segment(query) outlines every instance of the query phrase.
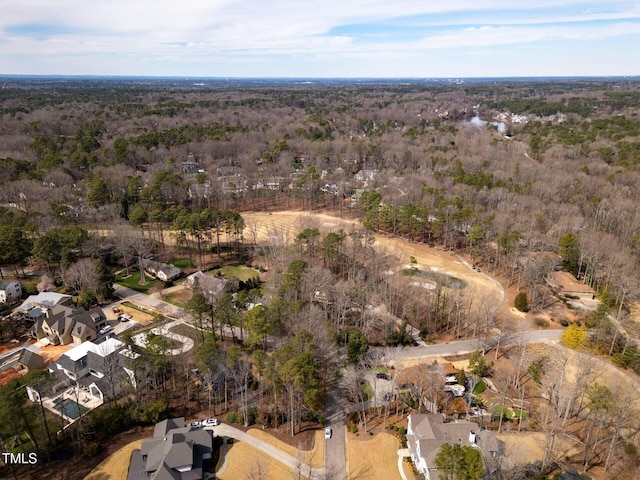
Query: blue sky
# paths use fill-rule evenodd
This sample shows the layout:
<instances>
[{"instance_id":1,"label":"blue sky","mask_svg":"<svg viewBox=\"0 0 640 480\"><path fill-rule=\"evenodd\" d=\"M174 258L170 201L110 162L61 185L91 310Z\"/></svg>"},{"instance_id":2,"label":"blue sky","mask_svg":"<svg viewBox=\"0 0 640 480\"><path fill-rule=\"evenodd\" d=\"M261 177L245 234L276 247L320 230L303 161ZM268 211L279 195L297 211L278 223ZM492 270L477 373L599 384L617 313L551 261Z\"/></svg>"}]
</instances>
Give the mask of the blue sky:
<instances>
[{"instance_id":1,"label":"blue sky","mask_svg":"<svg viewBox=\"0 0 640 480\"><path fill-rule=\"evenodd\" d=\"M23 0L5 2L0 17L0 74L197 76L212 77L462 77L640 75L640 1L614 0L507 0L81 0Z\"/></svg>"}]
</instances>

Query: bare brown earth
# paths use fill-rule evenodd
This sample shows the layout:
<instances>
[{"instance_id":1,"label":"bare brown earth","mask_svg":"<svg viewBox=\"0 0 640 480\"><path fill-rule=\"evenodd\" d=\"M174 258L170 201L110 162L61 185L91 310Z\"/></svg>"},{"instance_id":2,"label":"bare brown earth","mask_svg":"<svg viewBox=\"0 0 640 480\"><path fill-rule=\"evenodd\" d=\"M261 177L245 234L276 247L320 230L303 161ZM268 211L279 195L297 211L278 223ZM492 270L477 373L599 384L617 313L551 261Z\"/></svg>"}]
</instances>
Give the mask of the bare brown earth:
<instances>
[{"instance_id":1,"label":"bare brown earth","mask_svg":"<svg viewBox=\"0 0 640 480\"><path fill-rule=\"evenodd\" d=\"M500 290L490 279L466 266L456 255L450 252L423 244L415 243L399 238L376 234L374 246L377 252L385 252L391 254L395 257L395 266L398 270L403 266L409 264L411 256L415 257L420 269L430 269L443 273L447 273L467 282L469 288L485 296L492 305L498 305L500 298ZM292 242L297 234L305 228L317 228L322 232L334 231L342 228L347 232L352 228L361 226L357 220L342 218L329 214L310 212L282 211L269 213L261 212L242 212L246 227L244 233L245 239L253 241L253 232L257 233L256 240L260 243L273 241L274 237L280 237Z\"/></svg>"}]
</instances>

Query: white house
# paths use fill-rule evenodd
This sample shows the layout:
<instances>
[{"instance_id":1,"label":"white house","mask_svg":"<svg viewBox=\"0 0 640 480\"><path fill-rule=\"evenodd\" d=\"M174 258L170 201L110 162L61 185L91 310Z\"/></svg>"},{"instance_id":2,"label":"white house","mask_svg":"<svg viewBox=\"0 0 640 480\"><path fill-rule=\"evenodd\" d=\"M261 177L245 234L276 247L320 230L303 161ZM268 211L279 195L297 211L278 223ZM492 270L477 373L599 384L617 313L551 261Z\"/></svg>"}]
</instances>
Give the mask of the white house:
<instances>
[{"instance_id":1,"label":"white house","mask_svg":"<svg viewBox=\"0 0 640 480\"><path fill-rule=\"evenodd\" d=\"M19 282L11 281L0 281L0 303L5 303L12 304L17 302L21 297L22 293L21 286Z\"/></svg>"}]
</instances>

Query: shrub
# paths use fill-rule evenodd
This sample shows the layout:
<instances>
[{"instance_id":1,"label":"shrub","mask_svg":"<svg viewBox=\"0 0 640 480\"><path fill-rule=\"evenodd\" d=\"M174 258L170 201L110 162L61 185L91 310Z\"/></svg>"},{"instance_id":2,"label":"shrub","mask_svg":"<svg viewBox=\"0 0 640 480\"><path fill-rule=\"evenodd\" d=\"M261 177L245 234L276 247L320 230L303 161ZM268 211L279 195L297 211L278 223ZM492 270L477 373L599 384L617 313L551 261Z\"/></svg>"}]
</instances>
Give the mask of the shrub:
<instances>
[{"instance_id":1,"label":"shrub","mask_svg":"<svg viewBox=\"0 0 640 480\"><path fill-rule=\"evenodd\" d=\"M514 305L517 310L521 312L527 312L529 311L528 300L527 295L525 291L520 291L516 296L514 301Z\"/></svg>"},{"instance_id":2,"label":"shrub","mask_svg":"<svg viewBox=\"0 0 640 480\"><path fill-rule=\"evenodd\" d=\"M354 433L354 434L358 433L358 428L357 424L353 423L350 423L348 427L349 432Z\"/></svg>"},{"instance_id":3,"label":"shrub","mask_svg":"<svg viewBox=\"0 0 640 480\"><path fill-rule=\"evenodd\" d=\"M101 448L100 444L97 442L88 442L83 448L83 456L90 457L97 455Z\"/></svg>"},{"instance_id":4,"label":"shrub","mask_svg":"<svg viewBox=\"0 0 640 480\"><path fill-rule=\"evenodd\" d=\"M230 412L226 414L225 419L227 423L238 423L238 414L235 412Z\"/></svg>"},{"instance_id":5,"label":"shrub","mask_svg":"<svg viewBox=\"0 0 640 480\"><path fill-rule=\"evenodd\" d=\"M536 317L535 320L535 324L540 327L543 328L547 328L549 325L546 319L540 317Z\"/></svg>"},{"instance_id":6,"label":"shrub","mask_svg":"<svg viewBox=\"0 0 640 480\"><path fill-rule=\"evenodd\" d=\"M586 332L577 325L571 325L565 332L562 337L562 343L569 348L576 349L580 349L585 348L587 344L588 336Z\"/></svg>"}]
</instances>

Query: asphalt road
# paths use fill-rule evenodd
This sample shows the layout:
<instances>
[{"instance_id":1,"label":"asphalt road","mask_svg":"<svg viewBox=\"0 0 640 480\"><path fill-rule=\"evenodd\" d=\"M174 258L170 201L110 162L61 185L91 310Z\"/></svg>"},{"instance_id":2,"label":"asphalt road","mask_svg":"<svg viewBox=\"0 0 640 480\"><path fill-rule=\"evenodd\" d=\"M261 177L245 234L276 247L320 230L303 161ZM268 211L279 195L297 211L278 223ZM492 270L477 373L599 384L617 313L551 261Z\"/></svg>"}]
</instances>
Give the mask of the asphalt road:
<instances>
[{"instance_id":1,"label":"asphalt road","mask_svg":"<svg viewBox=\"0 0 640 480\"><path fill-rule=\"evenodd\" d=\"M409 360L418 360L423 357L446 356L467 354L475 351L494 347L499 344L501 346L514 345L521 343L550 342L558 342L561 338L565 330L537 330L533 331L527 331L505 335L501 337L497 336L486 337L478 339L466 340L424 346L408 347L403 347L395 349L385 348L381 348L384 362L391 364L398 362Z\"/></svg>"},{"instance_id":2,"label":"asphalt road","mask_svg":"<svg viewBox=\"0 0 640 480\"><path fill-rule=\"evenodd\" d=\"M347 480L346 461L346 403L343 392L337 384L338 382L334 380L333 385L328 386L327 399L326 425L332 428L332 439L325 439L325 457L324 462L326 473L326 478L333 480Z\"/></svg>"}]
</instances>

